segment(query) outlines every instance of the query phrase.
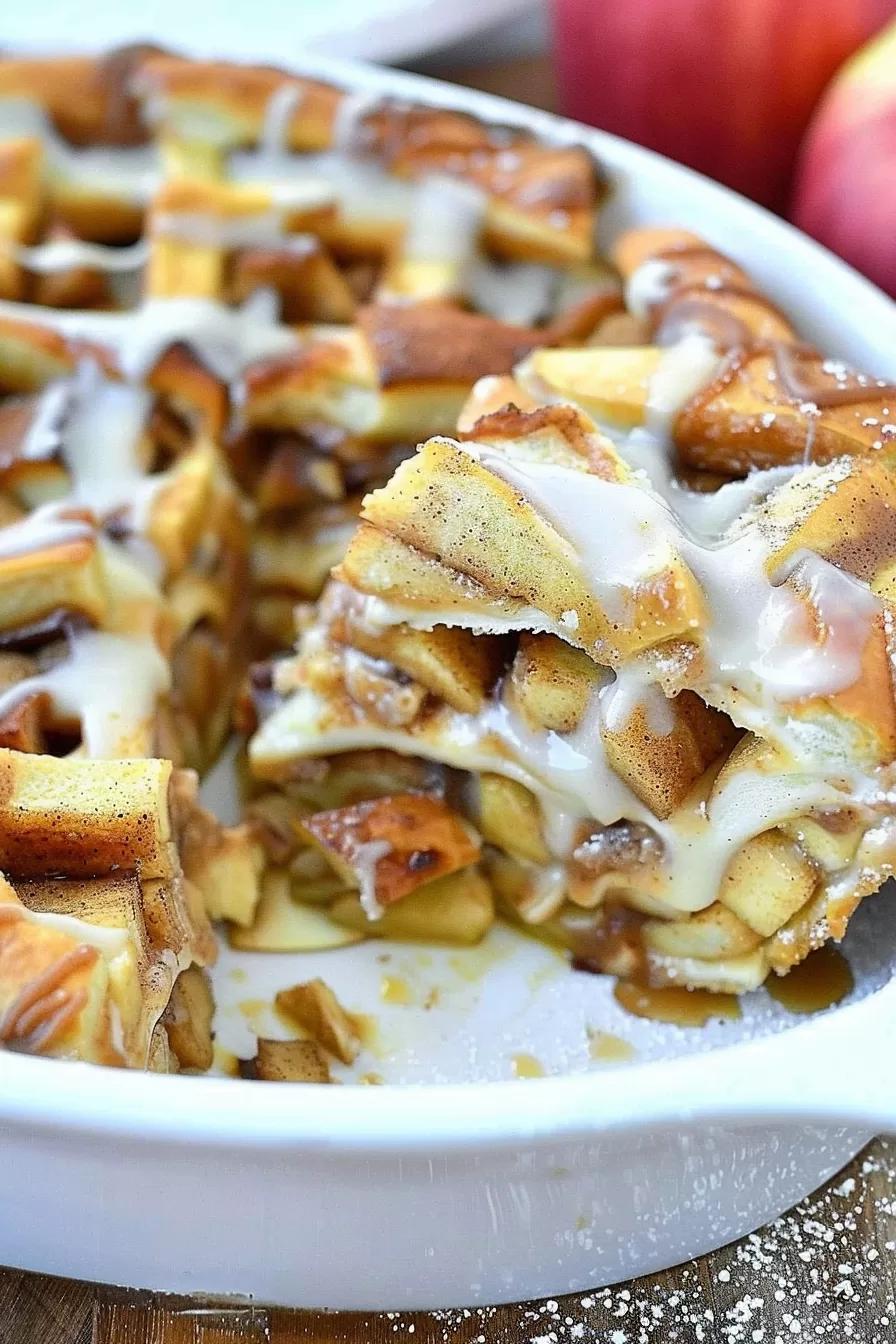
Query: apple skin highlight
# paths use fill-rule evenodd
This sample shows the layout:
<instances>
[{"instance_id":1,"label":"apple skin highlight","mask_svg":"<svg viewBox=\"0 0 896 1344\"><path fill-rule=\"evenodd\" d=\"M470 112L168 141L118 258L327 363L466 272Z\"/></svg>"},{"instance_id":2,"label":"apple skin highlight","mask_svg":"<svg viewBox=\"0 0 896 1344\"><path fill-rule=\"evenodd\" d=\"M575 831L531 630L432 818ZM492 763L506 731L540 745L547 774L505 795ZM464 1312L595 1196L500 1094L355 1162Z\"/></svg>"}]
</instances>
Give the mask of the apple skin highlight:
<instances>
[{"instance_id":1,"label":"apple skin highlight","mask_svg":"<svg viewBox=\"0 0 896 1344\"><path fill-rule=\"evenodd\" d=\"M795 224L863 272L889 294L896 296L896 43L896 21L846 64L830 87L810 125L799 157L790 218Z\"/></svg>"},{"instance_id":2,"label":"apple skin highlight","mask_svg":"<svg viewBox=\"0 0 896 1344\"><path fill-rule=\"evenodd\" d=\"M555 39L562 108L567 115L645 145L704 173L779 212L786 210L794 166L801 137L825 88L842 63L896 15L896 0L616 0L612 4L587 0L554 0Z\"/></svg>"}]
</instances>

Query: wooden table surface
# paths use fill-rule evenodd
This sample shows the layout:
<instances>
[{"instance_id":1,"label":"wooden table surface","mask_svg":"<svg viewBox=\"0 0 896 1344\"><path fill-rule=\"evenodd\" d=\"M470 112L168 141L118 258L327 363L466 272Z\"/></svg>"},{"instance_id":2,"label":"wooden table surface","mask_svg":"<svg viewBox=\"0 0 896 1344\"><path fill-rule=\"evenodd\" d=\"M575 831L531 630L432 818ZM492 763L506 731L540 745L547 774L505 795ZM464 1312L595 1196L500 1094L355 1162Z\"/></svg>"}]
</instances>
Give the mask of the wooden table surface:
<instances>
[{"instance_id":1,"label":"wooden table surface","mask_svg":"<svg viewBox=\"0 0 896 1344\"><path fill-rule=\"evenodd\" d=\"M562 1344L595 1341L599 1344L795 1344L816 1341L892 1344L896 1339L896 1140L879 1139L825 1188L778 1222L739 1243L665 1273L589 1294L505 1307L440 1312L366 1315L292 1312L251 1305L196 1302L0 1269L0 1344L362 1344ZM554 86L548 61L535 58L481 69L445 72L428 63L418 68L546 108L554 105Z\"/></svg>"}]
</instances>

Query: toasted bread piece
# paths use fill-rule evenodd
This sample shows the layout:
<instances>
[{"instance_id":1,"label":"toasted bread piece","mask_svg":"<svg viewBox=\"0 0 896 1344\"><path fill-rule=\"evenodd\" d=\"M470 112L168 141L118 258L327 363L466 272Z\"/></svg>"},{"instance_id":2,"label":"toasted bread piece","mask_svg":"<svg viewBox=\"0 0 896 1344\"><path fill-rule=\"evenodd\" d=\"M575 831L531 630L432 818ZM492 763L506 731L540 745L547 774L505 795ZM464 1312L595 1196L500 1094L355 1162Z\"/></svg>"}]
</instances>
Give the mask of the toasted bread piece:
<instances>
[{"instance_id":1,"label":"toasted bread piece","mask_svg":"<svg viewBox=\"0 0 896 1344\"><path fill-rule=\"evenodd\" d=\"M108 1016L108 974L106 961L96 948L79 940L77 926L62 927L32 918L10 885L0 876L0 1046L29 1053L67 1056L105 1063L116 1062Z\"/></svg>"},{"instance_id":2,"label":"toasted bread piece","mask_svg":"<svg viewBox=\"0 0 896 1344\"><path fill-rule=\"evenodd\" d=\"M248 824L223 828L200 807L193 808L181 838L181 851L185 872L201 893L209 919L226 919L244 927L252 925L261 895L260 877L264 862L262 852Z\"/></svg>"},{"instance_id":3,"label":"toasted bread piece","mask_svg":"<svg viewBox=\"0 0 896 1344\"><path fill-rule=\"evenodd\" d=\"M638 315L661 344L670 344L688 331L703 331L723 349L749 346L756 342L793 341L794 329L774 304L756 289L746 271L699 236L685 230L646 226L628 230L615 243L612 256L626 280L630 305L638 307Z\"/></svg>"},{"instance_id":4,"label":"toasted bread piece","mask_svg":"<svg viewBox=\"0 0 896 1344\"><path fill-rule=\"evenodd\" d=\"M71 935L79 945L95 950L106 969L103 978L107 1026L117 1020L117 1044L108 1048L108 1058L99 1062L117 1062L145 1068L150 1055L152 1031L167 1002L179 968L191 959L190 934L185 927L185 940L177 946L156 940L156 928L151 924L147 888L137 877L114 875L84 880L52 878L15 881L15 890L32 919L42 927L57 928Z\"/></svg>"},{"instance_id":5,"label":"toasted bread piece","mask_svg":"<svg viewBox=\"0 0 896 1344\"><path fill-rule=\"evenodd\" d=\"M288 323L340 324L352 322L356 309L356 301L348 283L323 245L311 235L286 236L279 242L271 242L241 249L234 258L229 285L229 295L233 302L242 303L261 288L274 289L280 297L282 319Z\"/></svg>"},{"instance_id":6,"label":"toasted bread piece","mask_svg":"<svg viewBox=\"0 0 896 1344\"><path fill-rule=\"evenodd\" d=\"M16 259L19 246L29 243L36 233L42 209L44 161L43 147L37 138L22 138L4 142L0 148L0 298L13 300L25 298L27 290L27 274Z\"/></svg>"},{"instance_id":7,"label":"toasted bread piece","mask_svg":"<svg viewBox=\"0 0 896 1344\"><path fill-rule=\"evenodd\" d=\"M48 872L60 872L77 878L138 869L144 879L172 877L175 861L167 800L171 763L157 760L61 760L51 757L23 755L5 750L0 751L0 866L23 877L40 876Z\"/></svg>"},{"instance_id":8,"label":"toasted bread piece","mask_svg":"<svg viewBox=\"0 0 896 1344\"><path fill-rule=\"evenodd\" d=\"M426 621L428 613L444 613L451 619L444 619L444 624L482 623L482 611L487 609L506 621L505 628L514 628L512 623L522 605L517 599L493 595L486 585L445 565L423 550L407 544L387 531L363 522L353 534L342 562L334 572L334 577L359 591L400 606L411 617ZM434 617L428 624L437 624Z\"/></svg>"},{"instance_id":9,"label":"toasted bread piece","mask_svg":"<svg viewBox=\"0 0 896 1344\"><path fill-rule=\"evenodd\" d=\"M367 113L360 124L364 144L383 155L394 174L414 178L446 171L483 190L488 198L483 242L501 256L515 260L569 263L587 261L592 255L593 212L606 187L595 165L584 149L541 145L525 133L512 133L497 142L485 126L463 113L385 101L382 106Z\"/></svg>"},{"instance_id":10,"label":"toasted bread piece","mask_svg":"<svg viewBox=\"0 0 896 1344\"><path fill-rule=\"evenodd\" d=\"M205 298L223 297L226 287L226 264L230 255L246 245L265 239L274 242L293 233L315 227L335 210L329 191L320 184L309 183L305 201L297 191L294 202L268 188L209 182L192 175L167 182L156 192L149 215L148 228L151 244L145 284L148 295Z\"/></svg>"},{"instance_id":11,"label":"toasted bread piece","mask_svg":"<svg viewBox=\"0 0 896 1344\"><path fill-rule=\"evenodd\" d=\"M248 424L294 429L321 420L381 442L415 442L431 434L451 432L472 384L485 373L507 373L538 341L538 333L504 324L484 316L441 307L376 305L359 310L354 328L311 328L296 353L249 368L245 381L244 411Z\"/></svg>"},{"instance_id":12,"label":"toasted bread piece","mask_svg":"<svg viewBox=\"0 0 896 1344\"><path fill-rule=\"evenodd\" d=\"M302 341L296 351L251 365L246 371L241 395L243 415L247 424L272 428L301 429L304 425L321 421L342 427L351 432L366 432L377 419L376 369L368 344L358 328L316 326L304 329Z\"/></svg>"},{"instance_id":13,"label":"toasted bread piece","mask_svg":"<svg viewBox=\"0 0 896 1344\"><path fill-rule=\"evenodd\" d=\"M151 53L141 61L132 81L137 94L151 108L156 130L172 139L210 144L220 149L232 149L258 141L269 101L284 85L295 91L294 106L286 130L286 142L291 149L305 152L330 146L337 109L345 95L328 85L289 75L272 68L225 62L185 61L178 57Z\"/></svg>"},{"instance_id":14,"label":"toasted bread piece","mask_svg":"<svg viewBox=\"0 0 896 1344\"><path fill-rule=\"evenodd\" d=\"M34 519L26 519L1 530L2 548L0 552L0 620L6 629L29 625L57 609L81 613L92 623L99 625L106 615L108 600L104 568L94 529L85 521L76 520L41 523Z\"/></svg>"},{"instance_id":15,"label":"toasted bread piece","mask_svg":"<svg viewBox=\"0 0 896 1344\"><path fill-rule=\"evenodd\" d=\"M278 992L275 999L276 1007L306 1031L316 1043L348 1065L353 1063L360 1049L360 1040L356 1027L348 1013L344 1010L333 992L325 982L318 978Z\"/></svg>"},{"instance_id":16,"label":"toasted bread piece","mask_svg":"<svg viewBox=\"0 0 896 1344\"><path fill-rule=\"evenodd\" d=\"M400 586L411 602L424 609L438 594L442 607L474 607L483 588L490 594L488 603L479 603L479 628L515 628L514 609L521 628L531 626L533 617L581 647L609 659L647 647L691 630L701 619L702 598L693 578L666 545L650 556L655 572L644 572L626 596L635 609L629 622L615 621L589 587L574 548L519 492L470 454L445 441L433 440L397 469L388 486L366 498L361 517L409 548L394 579L386 562L397 554L392 541L381 558L372 553L379 538L369 533L358 534L348 550L341 574L363 591L389 600ZM368 549L363 563L356 547ZM444 576L444 569L454 570L456 577Z\"/></svg>"},{"instance_id":17,"label":"toasted bread piece","mask_svg":"<svg viewBox=\"0 0 896 1344\"><path fill-rule=\"evenodd\" d=\"M479 380L459 419L458 440L494 446L516 460L540 462L580 469L586 466L591 473L608 480L622 482L631 481L631 473L612 443L579 408L569 405L529 406L531 399L518 382L498 378Z\"/></svg>"},{"instance_id":18,"label":"toasted bread piece","mask_svg":"<svg viewBox=\"0 0 896 1344\"><path fill-rule=\"evenodd\" d=\"M674 436L683 460L691 466L737 474L790 463L825 463L842 456L888 451L890 431L885 413L893 396L892 386L880 380L852 373L840 361L828 360L810 348L777 346L770 350L764 346L731 358L715 380L693 397L675 419Z\"/></svg>"},{"instance_id":19,"label":"toasted bread piece","mask_svg":"<svg viewBox=\"0 0 896 1344\"><path fill-rule=\"evenodd\" d=\"M614 242L610 250L610 258L624 278L628 279L642 264L669 253L678 256L691 250L709 250L709 246L701 236L693 232L673 226L656 226L648 225L634 227L624 231ZM741 272L741 278L746 279L745 273Z\"/></svg>"},{"instance_id":20,"label":"toasted bread piece","mask_svg":"<svg viewBox=\"0 0 896 1344\"><path fill-rule=\"evenodd\" d=\"M322 601L321 610L333 638L374 657L386 660L460 712L474 713L482 708L487 694L496 681L503 662L504 647L501 639L474 635L467 630L438 626L430 631L419 631L403 625L375 628L365 621L363 600L344 584L332 583Z\"/></svg>"},{"instance_id":21,"label":"toasted bread piece","mask_svg":"<svg viewBox=\"0 0 896 1344\"><path fill-rule=\"evenodd\" d=\"M44 106L62 134L75 145L101 141L114 145L132 144L139 129L136 109L126 96L126 86L136 62L155 49L140 45L109 52L103 56L5 56L0 65L0 96L7 98L28 98Z\"/></svg>"}]
</instances>

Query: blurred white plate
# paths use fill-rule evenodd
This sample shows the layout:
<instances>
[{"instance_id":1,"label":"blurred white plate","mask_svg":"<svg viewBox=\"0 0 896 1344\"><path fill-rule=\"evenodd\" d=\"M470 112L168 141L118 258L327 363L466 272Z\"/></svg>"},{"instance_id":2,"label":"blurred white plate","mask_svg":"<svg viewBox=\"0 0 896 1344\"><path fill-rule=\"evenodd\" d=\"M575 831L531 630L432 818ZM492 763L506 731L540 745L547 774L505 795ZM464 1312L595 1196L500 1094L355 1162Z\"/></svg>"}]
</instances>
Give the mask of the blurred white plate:
<instances>
[{"instance_id":1,"label":"blurred white plate","mask_svg":"<svg viewBox=\"0 0 896 1344\"><path fill-rule=\"evenodd\" d=\"M207 45L213 33L216 48L238 52L241 59L296 63L308 52L384 61L404 60L470 37L531 7L525 0L252 0L251 6L222 4L201 0L185 5L182 0L150 0L138 6L119 5L110 0L45 0L40 6L8 6L3 14L2 37L5 46L50 49L103 49L137 40L149 40L179 48L200 48Z\"/></svg>"}]
</instances>

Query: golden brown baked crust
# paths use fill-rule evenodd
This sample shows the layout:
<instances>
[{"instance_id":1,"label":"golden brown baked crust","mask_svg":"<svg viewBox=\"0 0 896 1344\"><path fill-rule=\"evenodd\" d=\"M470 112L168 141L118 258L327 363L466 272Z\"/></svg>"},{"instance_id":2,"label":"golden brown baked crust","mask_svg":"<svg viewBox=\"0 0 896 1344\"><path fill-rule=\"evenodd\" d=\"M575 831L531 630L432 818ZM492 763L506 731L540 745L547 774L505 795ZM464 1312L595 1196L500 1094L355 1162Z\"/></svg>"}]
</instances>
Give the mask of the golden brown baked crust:
<instances>
[{"instance_id":1,"label":"golden brown baked crust","mask_svg":"<svg viewBox=\"0 0 896 1344\"><path fill-rule=\"evenodd\" d=\"M500 912L594 968L705 988L746 990L843 930L855 905L891 871L896 712L891 681L894 553L890 387L810 350L737 260L682 229L635 229L617 240L610 261L594 255L594 223L607 183L588 152L451 111L356 95L268 67L194 61L139 45L98 59L0 60L0 99L26 100L0 138L0 866L0 1039L6 1047L141 1067L203 1069L212 1061L209 918L227 920L233 945L249 951L334 947L377 936L475 943ZM256 665L239 697L239 724L251 732L244 823L225 830L196 802L197 776L217 759L250 659L291 646L298 625L298 652ZM328 1064L312 1042L259 1042L257 1077L330 1079ZM343 1010L313 981L294 1000L327 1049L351 1057Z\"/></svg>"}]
</instances>

